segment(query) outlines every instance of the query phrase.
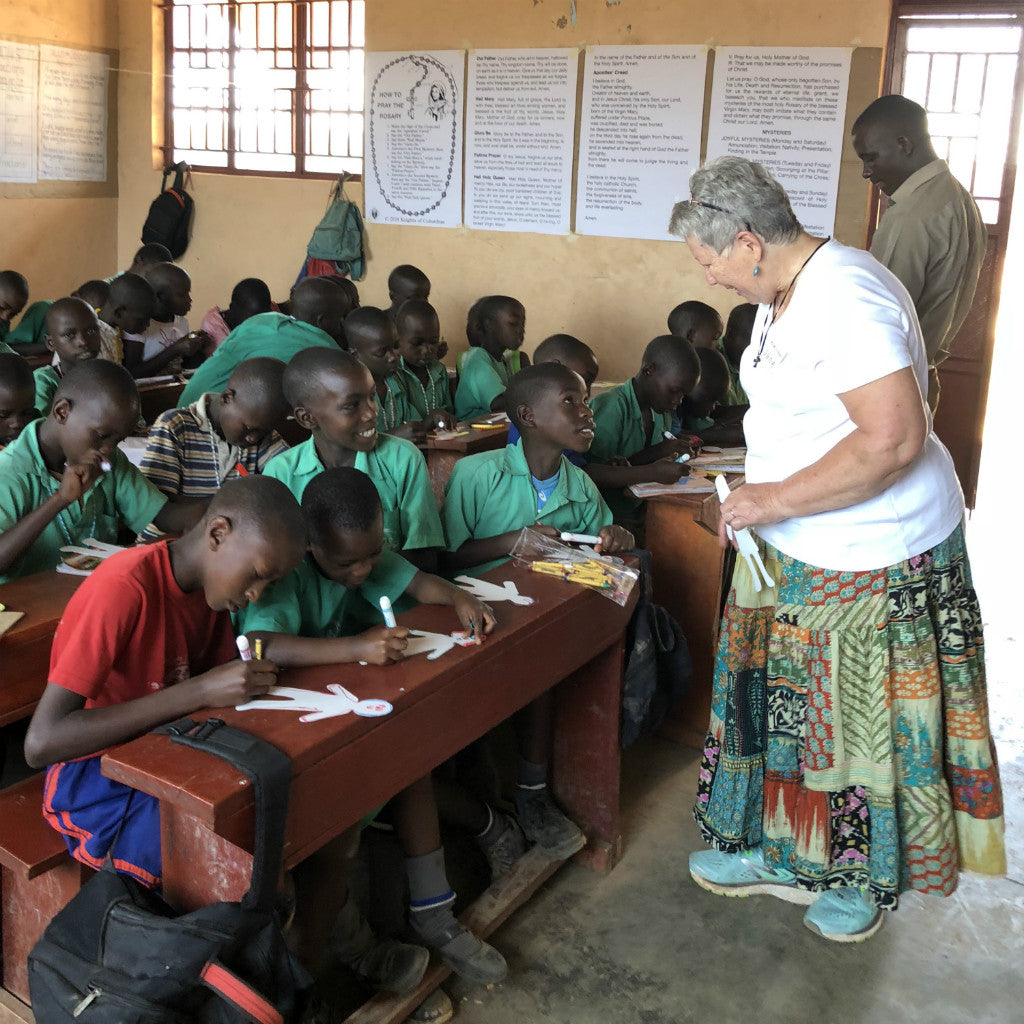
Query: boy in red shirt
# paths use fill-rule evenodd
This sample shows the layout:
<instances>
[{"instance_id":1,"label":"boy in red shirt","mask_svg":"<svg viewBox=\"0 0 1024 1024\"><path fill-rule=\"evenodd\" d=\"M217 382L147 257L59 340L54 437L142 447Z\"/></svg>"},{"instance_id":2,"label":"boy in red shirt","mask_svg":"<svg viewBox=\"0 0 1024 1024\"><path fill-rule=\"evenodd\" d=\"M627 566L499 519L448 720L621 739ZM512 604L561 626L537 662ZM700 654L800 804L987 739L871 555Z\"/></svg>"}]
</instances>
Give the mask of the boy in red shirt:
<instances>
[{"instance_id":1,"label":"boy in red shirt","mask_svg":"<svg viewBox=\"0 0 1024 1024\"><path fill-rule=\"evenodd\" d=\"M179 540L134 548L108 559L85 581L70 601L54 638L48 683L30 724L25 742L25 758L34 768L49 765L44 795L44 816L66 839L72 856L98 869L117 837L114 866L151 886L160 885L161 861L158 801L101 775L99 758L106 749L201 708L233 706L265 692L276 682L277 670L272 662L238 660L230 614L259 599L266 585L289 574L305 552L306 534L299 506L285 486L268 478L255 477L227 483L212 501L203 519Z\"/></svg>"}]
</instances>

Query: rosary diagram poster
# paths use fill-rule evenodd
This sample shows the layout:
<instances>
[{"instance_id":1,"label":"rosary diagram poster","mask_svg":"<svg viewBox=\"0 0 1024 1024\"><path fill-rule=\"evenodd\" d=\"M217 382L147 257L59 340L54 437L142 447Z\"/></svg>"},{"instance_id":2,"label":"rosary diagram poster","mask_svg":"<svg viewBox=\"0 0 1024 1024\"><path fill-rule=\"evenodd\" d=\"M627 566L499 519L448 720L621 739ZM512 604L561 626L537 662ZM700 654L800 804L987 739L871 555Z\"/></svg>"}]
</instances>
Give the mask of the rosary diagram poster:
<instances>
[{"instance_id":1,"label":"rosary diagram poster","mask_svg":"<svg viewBox=\"0 0 1024 1024\"><path fill-rule=\"evenodd\" d=\"M761 163L785 186L798 219L809 233L826 237L834 232L840 162L844 141L844 121L852 50L848 48L778 48L728 47L717 49L710 111L707 159L736 154Z\"/></svg>"},{"instance_id":2,"label":"rosary diagram poster","mask_svg":"<svg viewBox=\"0 0 1024 1024\"><path fill-rule=\"evenodd\" d=\"M672 239L666 228L673 203L688 196L688 176L699 164L704 90L707 66L706 46L596 46L588 49L583 80L575 228L579 234L662 240Z\"/></svg>"},{"instance_id":3,"label":"rosary diagram poster","mask_svg":"<svg viewBox=\"0 0 1024 1024\"><path fill-rule=\"evenodd\" d=\"M466 143L466 222L470 228L555 234L568 233L570 225L578 52L572 48L512 50L482 50L469 53Z\"/></svg>"},{"instance_id":4,"label":"rosary diagram poster","mask_svg":"<svg viewBox=\"0 0 1024 1024\"><path fill-rule=\"evenodd\" d=\"M465 56L462 50L413 53L367 52L366 57L367 107L364 167L364 204L366 220L374 223L458 227L462 219L463 88Z\"/></svg>"}]
</instances>

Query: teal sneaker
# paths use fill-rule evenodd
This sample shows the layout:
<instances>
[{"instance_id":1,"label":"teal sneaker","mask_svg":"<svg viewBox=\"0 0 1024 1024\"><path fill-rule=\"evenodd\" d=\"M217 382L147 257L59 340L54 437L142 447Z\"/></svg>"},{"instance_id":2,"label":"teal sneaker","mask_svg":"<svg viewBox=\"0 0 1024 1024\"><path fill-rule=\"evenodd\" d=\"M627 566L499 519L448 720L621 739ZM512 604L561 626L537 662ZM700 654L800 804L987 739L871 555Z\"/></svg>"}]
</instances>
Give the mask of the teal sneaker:
<instances>
[{"instance_id":1,"label":"teal sneaker","mask_svg":"<svg viewBox=\"0 0 1024 1024\"><path fill-rule=\"evenodd\" d=\"M826 890L804 915L804 923L811 930L832 941L850 943L862 942L876 933L883 924L884 912L858 889L849 887Z\"/></svg>"},{"instance_id":2,"label":"teal sneaker","mask_svg":"<svg viewBox=\"0 0 1024 1024\"><path fill-rule=\"evenodd\" d=\"M770 895L788 902L805 906L813 904L819 894L796 886L796 876L786 869L768 867L764 862L762 849L758 847L741 853L725 853L715 850L707 850L691 853L689 860L690 874L694 881L707 891L723 896L738 897L753 895Z\"/></svg>"}]
</instances>

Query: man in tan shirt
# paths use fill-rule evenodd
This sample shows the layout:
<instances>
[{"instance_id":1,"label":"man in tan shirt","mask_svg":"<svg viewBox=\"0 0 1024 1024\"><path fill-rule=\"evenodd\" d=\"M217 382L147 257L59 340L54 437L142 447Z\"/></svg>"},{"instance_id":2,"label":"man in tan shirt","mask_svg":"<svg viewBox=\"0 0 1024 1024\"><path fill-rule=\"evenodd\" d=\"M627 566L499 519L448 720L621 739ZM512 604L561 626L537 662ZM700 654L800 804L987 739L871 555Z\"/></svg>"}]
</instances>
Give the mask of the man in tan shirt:
<instances>
[{"instance_id":1,"label":"man in tan shirt","mask_svg":"<svg viewBox=\"0 0 1024 1024\"><path fill-rule=\"evenodd\" d=\"M954 178L945 162L937 157L928 132L926 110L903 96L888 94L871 103L859 116L852 129L853 146L863 165L863 175L891 198L872 240L871 253L898 277L910 293L919 317L929 363L928 403L933 412L937 406L939 393L937 366L948 356L951 343L971 307L986 250L987 232L972 195Z\"/></svg>"}]
</instances>

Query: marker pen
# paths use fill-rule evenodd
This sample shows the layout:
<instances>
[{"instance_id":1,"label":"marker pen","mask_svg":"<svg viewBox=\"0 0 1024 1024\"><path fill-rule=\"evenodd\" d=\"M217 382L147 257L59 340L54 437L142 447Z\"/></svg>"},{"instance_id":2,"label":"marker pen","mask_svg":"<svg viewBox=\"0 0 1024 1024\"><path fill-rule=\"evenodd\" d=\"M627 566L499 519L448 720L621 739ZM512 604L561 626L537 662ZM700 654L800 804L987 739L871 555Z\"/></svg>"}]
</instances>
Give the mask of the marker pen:
<instances>
[{"instance_id":1,"label":"marker pen","mask_svg":"<svg viewBox=\"0 0 1024 1024\"><path fill-rule=\"evenodd\" d=\"M237 462L235 468L235 469L239 477L246 477L249 475L248 472L241 462Z\"/></svg>"},{"instance_id":2,"label":"marker pen","mask_svg":"<svg viewBox=\"0 0 1024 1024\"><path fill-rule=\"evenodd\" d=\"M240 656L243 661L248 662L252 660L252 655L247 637L243 634L236 636L236 645Z\"/></svg>"},{"instance_id":3,"label":"marker pen","mask_svg":"<svg viewBox=\"0 0 1024 1024\"><path fill-rule=\"evenodd\" d=\"M393 629L397 627L397 623L390 600L385 596L381 596L379 603L386 626Z\"/></svg>"}]
</instances>

